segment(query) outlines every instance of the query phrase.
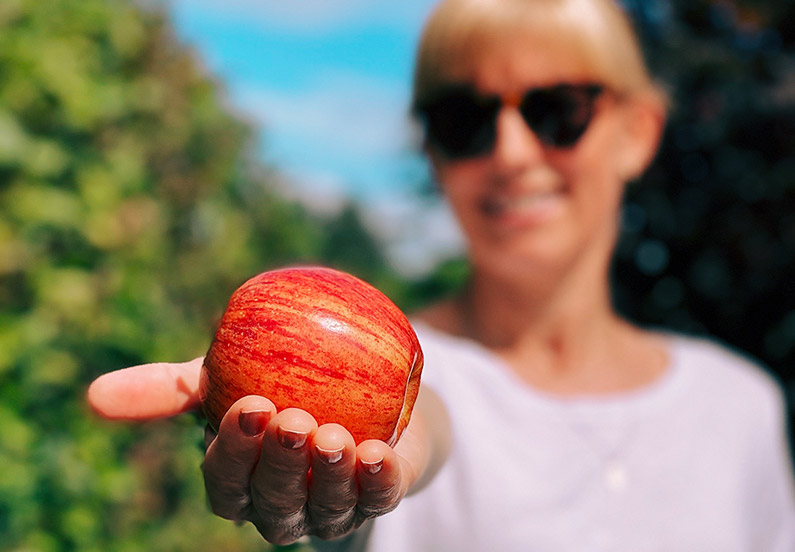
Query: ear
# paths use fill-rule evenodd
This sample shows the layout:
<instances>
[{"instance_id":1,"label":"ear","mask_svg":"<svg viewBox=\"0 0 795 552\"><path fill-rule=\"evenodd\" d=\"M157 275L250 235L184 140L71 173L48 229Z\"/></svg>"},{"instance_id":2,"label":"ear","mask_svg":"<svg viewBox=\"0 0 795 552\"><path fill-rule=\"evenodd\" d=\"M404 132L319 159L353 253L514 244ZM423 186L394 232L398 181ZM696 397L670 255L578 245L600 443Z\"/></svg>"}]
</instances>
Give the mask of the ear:
<instances>
[{"instance_id":1,"label":"ear","mask_svg":"<svg viewBox=\"0 0 795 552\"><path fill-rule=\"evenodd\" d=\"M620 136L618 154L619 175L626 182L631 181L639 177L651 163L657 153L666 121L666 109L665 102L660 94L650 92L645 94L636 95L622 100L623 116L622 121L623 131Z\"/></svg>"}]
</instances>

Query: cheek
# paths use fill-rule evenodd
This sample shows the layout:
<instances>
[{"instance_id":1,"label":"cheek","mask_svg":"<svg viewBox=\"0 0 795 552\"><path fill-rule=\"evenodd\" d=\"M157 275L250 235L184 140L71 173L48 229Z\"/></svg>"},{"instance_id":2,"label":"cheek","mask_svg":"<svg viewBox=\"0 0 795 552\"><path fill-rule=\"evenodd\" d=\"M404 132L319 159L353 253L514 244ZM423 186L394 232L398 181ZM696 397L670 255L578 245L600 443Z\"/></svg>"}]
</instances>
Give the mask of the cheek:
<instances>
[{"instance_id":1,"label":"cheek","mask_svg":"<svg viewBox=\"0 0 795 552\"><path fill-rule=\"evenodd\" d=\"M572 192L575 196L587 197L592 202L614 204L622 195L625 184L622 174L622 169L620 145L615 133L611 131L610 125L603 125L585 140L574 151L554 153L550 160L569 185Z\"/></svg>"},{"instance_id":2,"label":"cheek","mask_svg":"<svg viewBox=\"0 0 795 552\"><path fill-rule=\"evenodd\" d=\"M478 195L483 186L479 183L484 179L483 171L478 169L474 163L462 162L447 166L439 166L436 170L437 181L440 190L458 218L470 218L478 208Z\"/></svg>"},{"instance_id":3,"label":"cheek","mask_svg":"<svg viewBox=\"0 0 795 552\"><path fill-rule=\"evenodd\" d=\"M476 227L478 223L479 207L479 201L474 194L463 189L445 185L442 188L442 192L454 216L462 230L471 237L473 233L476 233Z\"/></svg>"}]
</instances>

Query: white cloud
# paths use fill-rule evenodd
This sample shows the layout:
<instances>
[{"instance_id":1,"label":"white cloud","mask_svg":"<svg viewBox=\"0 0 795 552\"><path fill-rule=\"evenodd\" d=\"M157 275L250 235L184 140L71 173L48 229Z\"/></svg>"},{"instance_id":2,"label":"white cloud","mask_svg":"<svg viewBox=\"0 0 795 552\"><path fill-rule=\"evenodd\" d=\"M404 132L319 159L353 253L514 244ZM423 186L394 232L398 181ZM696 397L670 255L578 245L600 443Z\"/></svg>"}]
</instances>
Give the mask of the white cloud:
<instances>
[{"instance_id":1,"label":"white cloud","mask_svg":"<svg viewBox=\"0 0 795 552\"><path fill-rule=\"evenodd\" d=\"M464 250L464 238L456 221L446 202L439 200L423 200L413 195L404 195L394 194L373 202L364 210L363 217L367 227L385 247L386 253L393 266L405 276L414 277L425 275L440 261L461 254Z\"/></svg>"},{"instance_id":2,"label":"white cloud","mask_svg":"<svg viewBox=\"0 0 795 552\"><path fill-rule=\"evenodd\" d=\"M314 75L312 83L299 90L293 91L270 89L258 84L239 86L233 91L233 100L245 112L250 114L267 132L303 135L317 142L324 142L334 149L346 149L361 156L389 154L403 150L409 141L410 129L406 111L408 93L402 83L380 80L356 73L342 74L325 70Z\"/></svg>"},{"instance_id":3,"label":"white cloud","mask_svg":"<svg viewBox=\"0 0 795 552\"><path fill-rule=\"evenodd\" d=\"M407 92L392 82L360 74L326 71L317 73L309 85L293 91L271 89L260 83L239 85L232 89L232 103L262 129L263 143L262 153L266 163L290 177L292 185L307 189L328 189L331 183L345 195L363 199L414 186L424 175L417 170L417 157L413 152L414 130L406 112Z\"/></svg>"},{"instance_id":4,"label":"white cloud","mask_svg":"<svg viewBox=\"0 0 795 552\"><path fill-rule=\"evenodd\" d=\"M328 173L309 171L284 170L278 175L271 182L282 196L288 199L296 201L308 209L311 213L326 217L331 217L340 213L348 201L348 195L341 181L332 173Z\"/></svg>"}]
</instances>

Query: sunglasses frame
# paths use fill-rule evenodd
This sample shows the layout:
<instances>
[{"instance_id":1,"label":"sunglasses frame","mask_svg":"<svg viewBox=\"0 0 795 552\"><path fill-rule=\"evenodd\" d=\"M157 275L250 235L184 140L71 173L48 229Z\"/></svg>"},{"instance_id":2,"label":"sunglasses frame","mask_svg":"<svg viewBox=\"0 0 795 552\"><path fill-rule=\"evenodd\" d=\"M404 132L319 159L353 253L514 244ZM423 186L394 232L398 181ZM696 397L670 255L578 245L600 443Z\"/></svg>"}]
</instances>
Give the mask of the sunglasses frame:
<instances>
[{"instance_id":1,"label":"sunglasses frame","mask_svg":"<svg viewBox=\"0 0 795 552\"><path fill-rule=\"evenodd\" d=\"M443 86L428 100L417 105L415 112L424 128L426 144L450 160L468 159L488 155L493 149L496 142L496 126L497 116L503 107L513 107L519 110L525 123L545 147L559 149L567 149L573 147L587 130L593 118L597 100L606 90L606 86L595 83L564 83L551 86L530 88L520 93L497 95L481 94L473 85L452 83Z\"/></svg>"}]
</instances>

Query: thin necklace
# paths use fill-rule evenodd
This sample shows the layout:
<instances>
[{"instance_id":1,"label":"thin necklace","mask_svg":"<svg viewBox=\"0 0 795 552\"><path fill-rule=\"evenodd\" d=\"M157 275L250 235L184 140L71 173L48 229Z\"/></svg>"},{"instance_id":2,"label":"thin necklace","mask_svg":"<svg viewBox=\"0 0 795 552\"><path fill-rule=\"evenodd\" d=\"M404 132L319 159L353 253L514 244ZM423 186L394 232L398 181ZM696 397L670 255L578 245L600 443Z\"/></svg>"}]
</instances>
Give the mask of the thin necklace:
<instances>
[{"instance_id":1,"label":"thin necklace","mask_svg":"<svg viewBox=\"0 0 795 552\"><path fill-rule=\"evenodd\" d=\"M615 493L623 492L629 485L631 476L627 457L638 434L638 420L628 420L625 405L615 405L617 418L613 421L609 439L605 439L604 425L593 424L584 419L573 419L572 408L576 398L566 402L560 412L561 423L566 427L571 435L598 459L599 476L607 489ZM459 331L467 338L480 342L476 339L477 333L473 324L471 290L467 290L456 302L456 309L459 314Z\"/></svg>"},{"instance_id":2,"label":"thin necklace","mask_svg":"<svg viewBox=\"0 0 795 552\"><path fill-rule=\"evenodd\" d=\"M609 427L601 423L591 423L576 412L572 413L570 407L577 408L569 403L565 411L561 411L561 421L573 436L598 459L599 476L607 489L616 493L624 491L629 486L631 474L628 463L628 457L632 446L638 435L638 420L628 420L628 413L623 406L617 406L616 420L612 420Z\"/></svg>"}]
</instances>

